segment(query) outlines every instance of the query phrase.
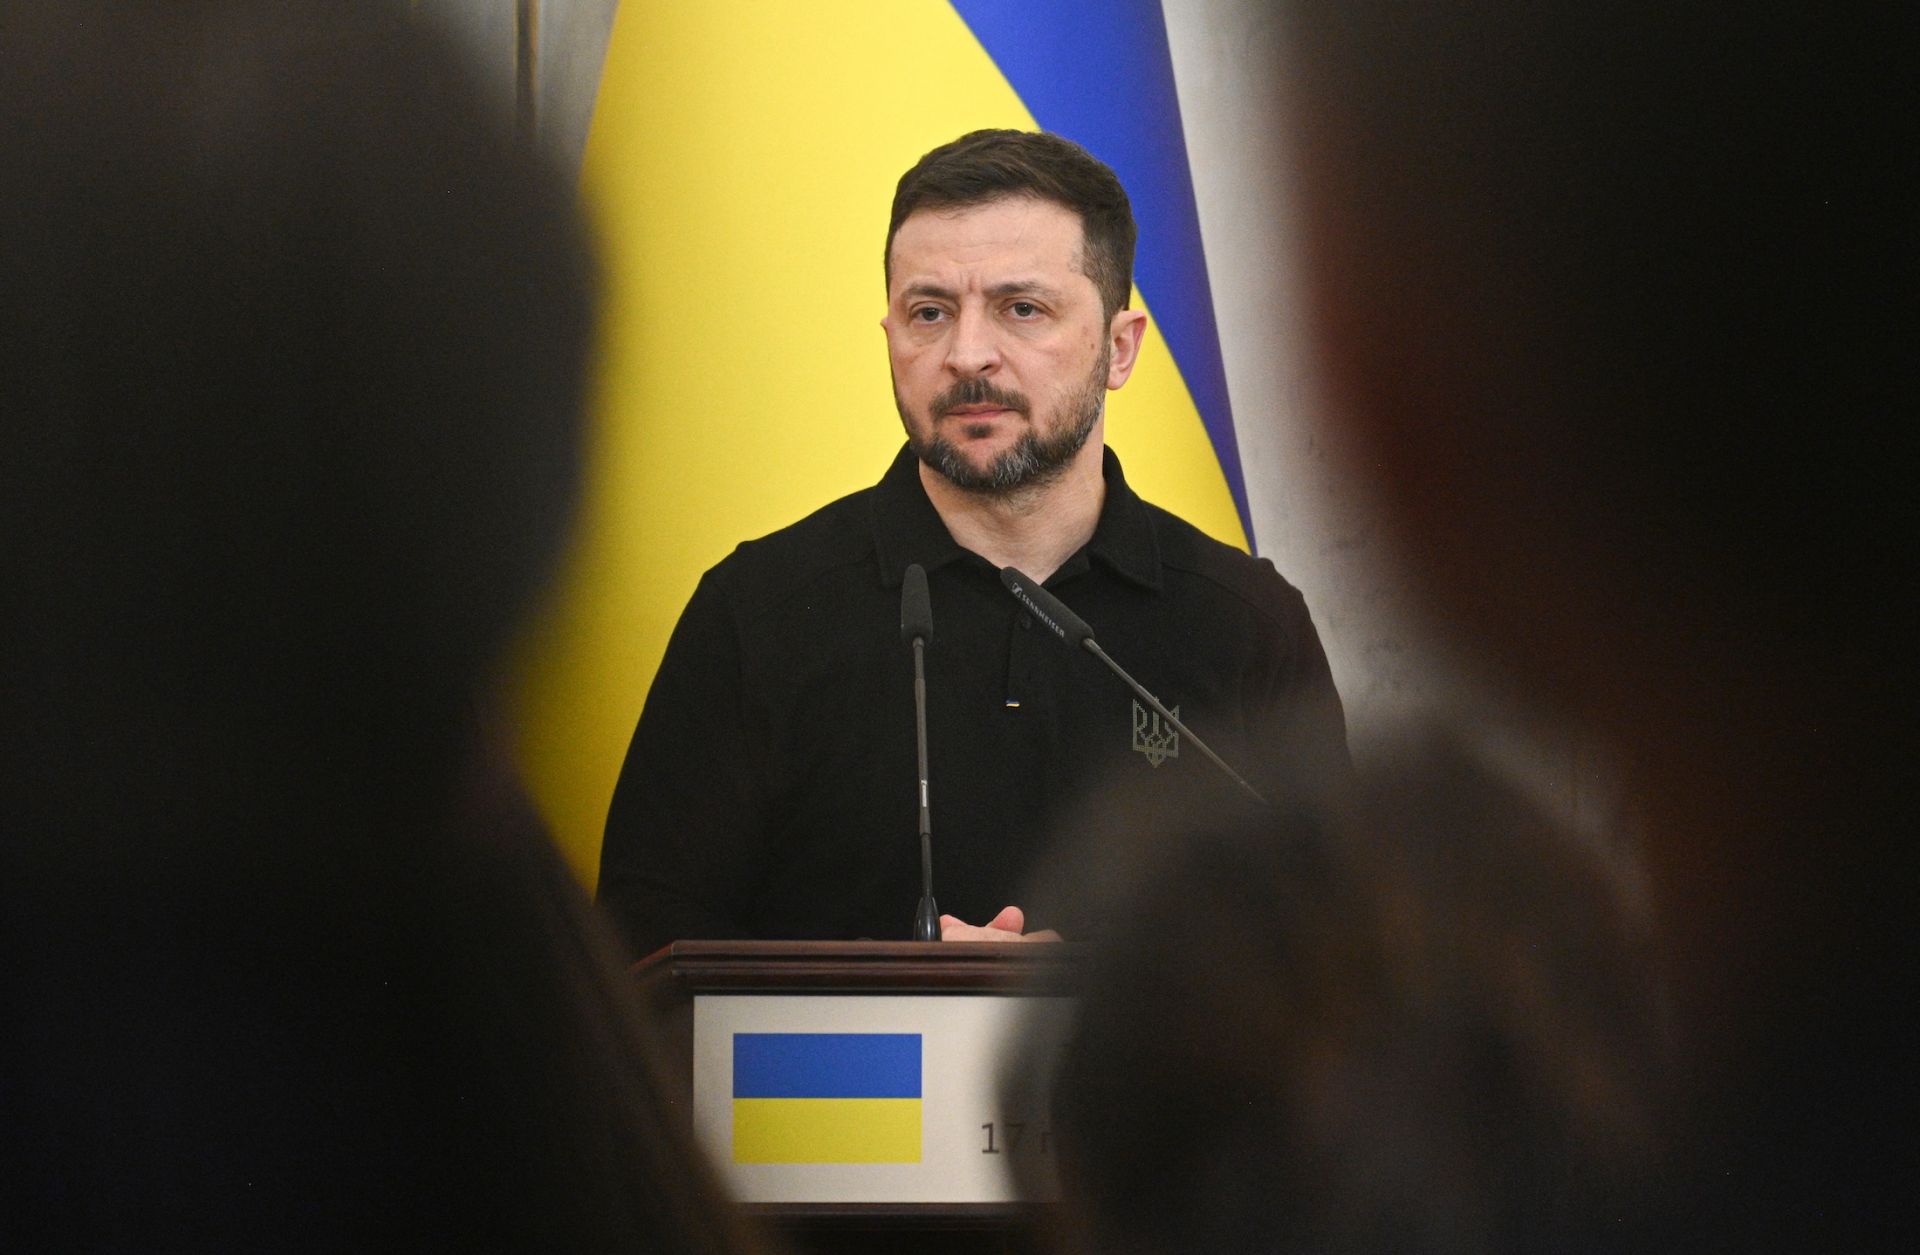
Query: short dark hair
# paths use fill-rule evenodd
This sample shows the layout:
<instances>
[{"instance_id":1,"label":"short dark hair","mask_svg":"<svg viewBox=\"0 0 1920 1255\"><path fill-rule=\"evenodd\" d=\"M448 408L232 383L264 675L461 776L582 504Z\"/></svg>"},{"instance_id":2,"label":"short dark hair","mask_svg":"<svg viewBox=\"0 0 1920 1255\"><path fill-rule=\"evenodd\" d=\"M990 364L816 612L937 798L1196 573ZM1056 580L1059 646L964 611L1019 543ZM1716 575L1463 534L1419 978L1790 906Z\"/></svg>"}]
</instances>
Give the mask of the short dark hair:
<instances>
[{"instance_id":1,"label":"short dark hair","mask_svg":"<svg viewBox=\"0 0 1920 1255\"><path fill-rule=\"evenodd\" d=\"M890 283L892 241L905 220L919 210L969 207L1008 197L1031 197L1059 204L1079 215L1083 230L1082 271L1098 289L1106 318L1129 304L1136 228L1126 191L1112 170L1082 147L1056 134L999 129L976 130L928 152L898 180L885 247L885 271Z\"/></svg>"}]
</instances>

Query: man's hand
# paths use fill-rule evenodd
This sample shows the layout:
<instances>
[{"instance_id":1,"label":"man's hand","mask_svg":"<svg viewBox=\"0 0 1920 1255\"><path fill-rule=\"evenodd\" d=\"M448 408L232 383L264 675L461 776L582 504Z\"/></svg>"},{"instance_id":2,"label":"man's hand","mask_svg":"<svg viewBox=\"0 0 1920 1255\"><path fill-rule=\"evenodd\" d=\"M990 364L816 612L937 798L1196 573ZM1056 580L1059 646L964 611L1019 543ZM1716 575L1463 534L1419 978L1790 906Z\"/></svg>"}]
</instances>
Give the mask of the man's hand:
<instances>
[{"instance_id":1,"label":"man's hand","mask_svg":"<svg viewBox=\"0 0 1920 1255\"><path fill-rule=\"evenodd\" d=\"M983 927L968 924L951 915L944 915L940 917L941 937L944 941L1031 942L1056 942L1062 940L1057 931L1050 929L1024 934L1024 912L1018 906L1007 906Z\"/></svg>"}]
</instances>

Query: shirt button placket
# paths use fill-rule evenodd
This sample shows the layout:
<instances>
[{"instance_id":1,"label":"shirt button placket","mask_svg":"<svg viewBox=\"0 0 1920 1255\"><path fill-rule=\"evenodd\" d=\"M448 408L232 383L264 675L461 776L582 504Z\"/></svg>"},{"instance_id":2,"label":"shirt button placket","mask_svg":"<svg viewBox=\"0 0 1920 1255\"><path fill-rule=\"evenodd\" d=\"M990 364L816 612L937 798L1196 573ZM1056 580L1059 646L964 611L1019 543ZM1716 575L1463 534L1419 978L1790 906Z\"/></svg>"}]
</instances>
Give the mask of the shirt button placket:
<instances>
[{"instance_id":1,"label":"shirt button placket","mask_svg":"<svg viewBox=\"0 0 1920 1255\"><path fill-rule=\"evenodd\" d=\"M1009 710L1020 710L1027 690L1031 664L1032 644L1034 637L1032 620L1028 614L1021 612L1014 616L1010 623L1006 674L1004 688L1004 707Z\"/></svg>"}]
</instances>

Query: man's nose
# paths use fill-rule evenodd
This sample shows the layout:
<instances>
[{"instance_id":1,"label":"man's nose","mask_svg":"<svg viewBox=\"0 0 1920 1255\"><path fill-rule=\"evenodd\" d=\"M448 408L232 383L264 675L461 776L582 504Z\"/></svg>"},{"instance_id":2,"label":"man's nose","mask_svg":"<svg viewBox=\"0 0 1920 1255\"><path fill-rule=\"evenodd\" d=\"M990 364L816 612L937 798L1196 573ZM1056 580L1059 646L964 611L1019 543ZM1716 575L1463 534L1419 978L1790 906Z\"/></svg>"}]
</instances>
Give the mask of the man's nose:
<instances>
[{"instance_id":1,"label":"man's nose","mask_svg":"<svg viewBox=\"0 0 1920 1255\"><path fill-rule=\"evenodd\" d=\"M999 363L999 347L991 322L982 311L963 308L956 315L947 348L947 368L958 377L970 377L990 373Z\"/></svg>"}]
</instances>

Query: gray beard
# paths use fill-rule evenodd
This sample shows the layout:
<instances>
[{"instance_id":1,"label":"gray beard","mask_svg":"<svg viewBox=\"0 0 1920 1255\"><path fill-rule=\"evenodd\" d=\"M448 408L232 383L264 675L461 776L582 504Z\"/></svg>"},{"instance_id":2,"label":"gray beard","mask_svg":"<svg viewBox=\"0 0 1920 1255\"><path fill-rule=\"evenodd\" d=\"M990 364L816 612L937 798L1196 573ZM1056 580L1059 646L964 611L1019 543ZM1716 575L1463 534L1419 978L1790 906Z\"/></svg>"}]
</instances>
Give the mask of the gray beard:
<instances>
[{"instance_id":1,"label":"gray beard","mask_svg":"<svg viewBox=\"0 0 1920 1255\"><path fill-rule=\"evenodd\" d=\"M986 496L1004 497L1019 491L1043 487L1058 480L1086 444L1103 411L1108 355L1103 352L1086 389L1074 398L1068 425L1049 436L1038 435L1031 427L985 468L975 468L951 441L935 433L925 439L919 438L896 389L894 398L915 457L961 490ZM934 415L951 406L991 399L1031 417L1030 404L1016 394L1001 394L975 380L977 387L959 386L936 398L930 407L928 432L935 432Z\"/></svg>"}]
</instances>

